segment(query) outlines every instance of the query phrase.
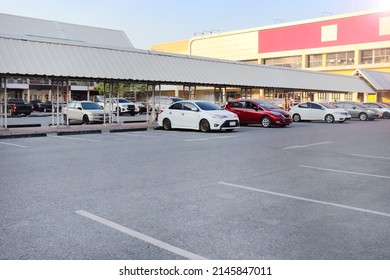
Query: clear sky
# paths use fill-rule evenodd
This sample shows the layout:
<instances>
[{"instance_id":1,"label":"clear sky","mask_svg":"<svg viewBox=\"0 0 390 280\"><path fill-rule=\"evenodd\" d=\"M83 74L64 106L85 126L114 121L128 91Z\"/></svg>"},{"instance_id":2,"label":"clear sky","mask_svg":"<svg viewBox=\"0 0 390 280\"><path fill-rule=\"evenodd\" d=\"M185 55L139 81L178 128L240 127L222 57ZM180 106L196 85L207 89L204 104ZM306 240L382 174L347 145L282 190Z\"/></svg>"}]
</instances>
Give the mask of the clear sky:
<instances>
[{"instance_id":1,"label":"clear sky","mask_svg":"<svg viewBox=\"0 0 390 280\"><path fill-rule=\"evenodd\" d=\"M390 0L254 0L0 0L0 13L4 13L92 26L123 30L136 48L145 49L150 49L152 44L188 39L199 33L211 31L218 32L224 32L270 25L282 22L291 22L328 16L375 9L390 9Z\"/></svg>"}]
</instances>

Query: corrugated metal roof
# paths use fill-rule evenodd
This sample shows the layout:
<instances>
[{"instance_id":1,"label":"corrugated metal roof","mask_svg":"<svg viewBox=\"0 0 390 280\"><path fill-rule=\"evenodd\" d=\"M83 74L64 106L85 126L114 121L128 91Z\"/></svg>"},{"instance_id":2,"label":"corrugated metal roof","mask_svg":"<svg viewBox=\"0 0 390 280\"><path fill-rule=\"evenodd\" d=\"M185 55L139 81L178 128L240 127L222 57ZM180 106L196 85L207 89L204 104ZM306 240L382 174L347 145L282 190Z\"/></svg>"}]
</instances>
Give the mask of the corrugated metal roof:
<instances>
[{"instance_id":1,"label":"corrugated metal roof","mask_svg":"<svg viewBox=\"0 0 390 280\"><path fill-rule=\"evenodd\" d=\"M355 75L357 74L363 77L367 82L373 86L375 90L379 91L390 90L390 73L388 72L384 72L374 71L370 70L358 69Z\"/></svg>"},{"instance_id":2,"label":"corrugated metal roof","mask_svg":"<svg viewBox=\"0 0 390 280\"><path fill-rule=\"evenodd\" d=\"M113 48L134 48L124 31L93 27L66 23L55 21L45 20L12 15L4 14L0 13L0 34L6 37L10 36L24 39L49 42L67 43L75 45L103 46Z\"/></svg>"},{"instance_id":3,"label":"corrugated metal roof","mask_svg":"<svg viewBox=\"0 0 390 280\"><path fill-rule=\"evenodd\" d=\"M198 57L153 52L134 49L122 50L35 41L0 37L0 73L14 75L62 77L73 79L116 80L144 82L154 82L164 84L182 84L220 86L229 86L263 88L274 88L319 91L348 92L360 92L373 93L373 91L364 81L357 77L277 67Z\"/></svg>"}]
</instances>

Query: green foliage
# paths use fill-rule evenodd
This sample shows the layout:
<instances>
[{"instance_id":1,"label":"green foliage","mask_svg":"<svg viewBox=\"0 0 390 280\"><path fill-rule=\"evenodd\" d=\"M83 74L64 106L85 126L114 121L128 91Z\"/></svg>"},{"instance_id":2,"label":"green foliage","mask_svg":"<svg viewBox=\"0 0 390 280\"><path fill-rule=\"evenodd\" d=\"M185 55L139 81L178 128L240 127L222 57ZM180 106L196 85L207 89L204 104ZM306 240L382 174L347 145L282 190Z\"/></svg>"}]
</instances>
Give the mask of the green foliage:
<instances>
[{"instance_id":1,"label":"green foliage","mask_svg":"<svg viewBox=\"0 0 390 280\"><path fill-rule=\"evenodd\" d=\"M123 83L106 83L105 92L104 94L104 84L105 83L101 82L97 84L97 89L101 95L105 94L105 97L109 97L109 93L111 89L112 93L112 96L117 96L119 91L119 97L122 97L133 100L138 100L143 101L146 97L146 84Z\"/></svg>"}]
</instances>

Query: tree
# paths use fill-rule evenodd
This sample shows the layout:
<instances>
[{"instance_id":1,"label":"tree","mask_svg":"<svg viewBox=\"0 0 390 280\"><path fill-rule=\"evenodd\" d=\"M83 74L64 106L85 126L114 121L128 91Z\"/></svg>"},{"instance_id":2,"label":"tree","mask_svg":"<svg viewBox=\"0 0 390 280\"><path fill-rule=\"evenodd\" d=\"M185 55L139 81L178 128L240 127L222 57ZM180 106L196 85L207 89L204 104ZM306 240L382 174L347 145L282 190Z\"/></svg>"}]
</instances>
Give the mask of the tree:
<instances>
[{"instance_id":1,"label":"tree","mask_svg":"<svg viewBox=\"0 0 390 280\"><path fill-rule=\"evenodd\" d=\"M145 99L146 97L146 84L124 83L106 83L106 91L104 94L104 84L105 83L101 82L97 85L97 89L101 95L105 94L105 97L109 97L109 93L111 88L111 84L113 85L112 90L112 96L115 97L118 95L118 90L119 92L119 97L122 97L127 98L133 100L137 100L141 101Z\"/></svg>"}]
</instances>

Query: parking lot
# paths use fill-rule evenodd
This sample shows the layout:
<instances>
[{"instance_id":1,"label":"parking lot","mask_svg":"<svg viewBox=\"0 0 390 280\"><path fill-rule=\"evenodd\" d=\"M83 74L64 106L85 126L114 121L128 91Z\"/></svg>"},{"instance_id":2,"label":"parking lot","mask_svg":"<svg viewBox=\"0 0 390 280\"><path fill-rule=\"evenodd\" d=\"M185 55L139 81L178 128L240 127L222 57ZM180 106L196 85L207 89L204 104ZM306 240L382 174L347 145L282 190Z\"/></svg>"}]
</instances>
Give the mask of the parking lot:
<instances>
[{"instance_id":1,"label":"parking lot","mask_svg":"<svg viewBox=\"0 0 390 280\"><path fill-rule=\"evenodd\" d=\"M0 223L0 259L200 259L337 259L390 259L390 120L376 120L371 122L349 121L342 124L331 124L315 122L294 123L286 128L241 127L233 132L209 133L176 130L172 131L157 130L65 136L49 135L43 138L0 139L1 168Z\"/></svg>"}]
</instances>

